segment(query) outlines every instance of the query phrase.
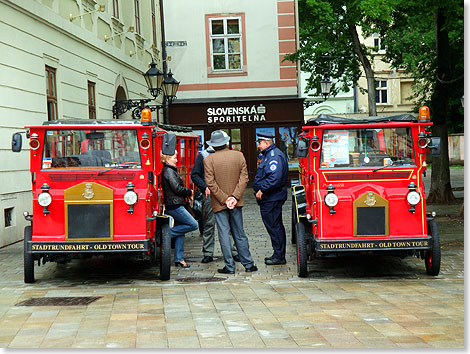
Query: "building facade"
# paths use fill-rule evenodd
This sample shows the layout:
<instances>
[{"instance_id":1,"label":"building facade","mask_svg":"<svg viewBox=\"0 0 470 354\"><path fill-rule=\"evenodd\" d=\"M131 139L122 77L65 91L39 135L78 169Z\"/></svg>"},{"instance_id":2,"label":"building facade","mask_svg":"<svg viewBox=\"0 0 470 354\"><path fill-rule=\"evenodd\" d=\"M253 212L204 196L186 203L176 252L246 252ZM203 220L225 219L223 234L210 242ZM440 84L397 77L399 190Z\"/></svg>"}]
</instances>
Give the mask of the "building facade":
<instances>
[{"instance_id":1,"label":"building facade","mask_svg":"<svg viewBox=\"0 0 470 354\"><path fill-rule=\"evenodd\" d=\"M24 126L41 125L43 121L59 119L93 119L104 120L113 118L112 109L115 99L148 98L147 87L143 76L153 58L161 70L162 41L160 7L158 0L0 0L0 52L0 157L1 161L0 174L0 247L23 238L23 229L26 224L22 211L31 210L31 178L29 170L29 147L24 142L22 153L11 153L11 137L14 132L25 131ZM129 118L131 113L127 112L119 118Z\"/></svg>"},{"instance_id":2,"label":"building facade","mask_svg":"<svg viewBox=\"0 0 470 354\"><path fill-rule=\"evenodd\" d=\"M383 60L386 50L381 37L377 34L363 38L361 29L357 28L362 42L373 51L373 58L372 67L374 71L376 83L376 107L378 115L394 113L409 113L413 111L414 103L412 97L413 94L412 89L413 79L401 69L392 69L388 63ZM362 93L357 89L357 100L359 113L368 113L369 109L367 93ZM367 81L363 73L358 83L358 87L367 89Z\"/></svg>"},{"instance_id":3,"label":"building facade","mask_svg":"<svg viewBox=\"0 0 470 354\"><path fill-rule=\"evenodd\" d=\"M298 46L298 27L297 4L295 0L242 0L236 1L224 0L214 1L194 0L189 2L184 0L165 0L163 5L165 22L166 52L172 58L167 63L182 79L178 93L178 98L170 108L170 119L172 124L191 126L201 137L202 142L209 140L212 130L224 129L231 136L231 148L243 151L247 162L251 180L256 170L257 156L256 132L265 131L274 133L277 145L288 155L290 167L294 172L298 163L293 155L296 134L303 121L303 99L299 97L299 81L297 64L283 60L284 56L295 51Z\"/></svg>"}]
</instances>

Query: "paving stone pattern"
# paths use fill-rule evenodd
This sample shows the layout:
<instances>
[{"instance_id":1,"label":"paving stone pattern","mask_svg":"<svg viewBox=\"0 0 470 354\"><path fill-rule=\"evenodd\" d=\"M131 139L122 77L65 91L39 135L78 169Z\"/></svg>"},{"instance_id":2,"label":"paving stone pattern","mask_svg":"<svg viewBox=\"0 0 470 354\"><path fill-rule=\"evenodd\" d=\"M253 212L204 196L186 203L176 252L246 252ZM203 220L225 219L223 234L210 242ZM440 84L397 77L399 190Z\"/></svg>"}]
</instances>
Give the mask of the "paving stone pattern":
<instances>
[{"instance_id":1,"label":"paving stone pattern","mask_svg":"<svg viewBox=\"0 0 470 354\"><path fill-rule=\"evenodd\" d=\"M197 231L187 235L185 257L192 267L188 269L172 268L171 281L158 281L159 268L154 265L122 258L97 258L74 261L65 265L50 263L35 268L37 283L23 284L22 242L0 249L0 347L17 348L464 348L464 256L463 241L442 246L442 270L438 278L425 275L424 261L414 258L401 259L377 256L355 256L319 259L309 264L309 277L304 279L296 277L295 247L288 242L287 265L265 266L264 257L272 253L270 242L260 218L255 200L248 189L244 211L245 229L250 241L250 248L259 271L247 274L238 262L236 275L219 275L216 270L224 266L218 242L214 262L202 265L201 238ZM90 297L101 297L87 306L15 306L21 302L32 298L53 297ZM290 202L283 207L286 229L290 238ZM197 278L222 278L221 282L193 282Z\"/></svg>"}]
</instances>

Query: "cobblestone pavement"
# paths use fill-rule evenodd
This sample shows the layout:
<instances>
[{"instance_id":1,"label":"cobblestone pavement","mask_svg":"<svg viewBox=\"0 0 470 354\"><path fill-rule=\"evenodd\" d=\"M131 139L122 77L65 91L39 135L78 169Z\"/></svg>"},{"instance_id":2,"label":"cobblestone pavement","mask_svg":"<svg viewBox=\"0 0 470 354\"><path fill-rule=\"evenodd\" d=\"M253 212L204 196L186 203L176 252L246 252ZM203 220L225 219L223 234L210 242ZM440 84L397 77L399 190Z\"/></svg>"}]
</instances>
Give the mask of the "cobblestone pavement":
<instances>
[{"instance_id":1,"label":"cobblestone pavement","mask_svg":"<svg viewBox=\"0 0 470 354\"><path fill-rule=\"evenodd\" d=\"M270 242L259 216L259 210L253 197L246 191L247 204L244 210L245 229L250 240L250 247L259 271L247 274L239 263L235 275L221 276L216 269L223 267L220 248L217 244L215 263L201 264L201 238L196 231L186 237L186 259L192 266L188 269L172 268L171 281L158 281L158 267L122 258L77 260L65 265L50 263L35 268L37 281L33 284L23 284L22 242L0 249L0 347L61 348L266 348L464 348L464 242L451 243L443 246L441 273L437 278L425 275L424 261L414 258L403 259L374 256L355 256L319 259L309 265L309 277L304 279L296 277L295 248L288 242L287 265L267 267L264 263L264 257L271 254ZM86 306L19 306L20 302L34 298L84 297L95 296L100 298ZM284 221L290 238L290 202L284 205Z\"/></svg>"}]
</instances>

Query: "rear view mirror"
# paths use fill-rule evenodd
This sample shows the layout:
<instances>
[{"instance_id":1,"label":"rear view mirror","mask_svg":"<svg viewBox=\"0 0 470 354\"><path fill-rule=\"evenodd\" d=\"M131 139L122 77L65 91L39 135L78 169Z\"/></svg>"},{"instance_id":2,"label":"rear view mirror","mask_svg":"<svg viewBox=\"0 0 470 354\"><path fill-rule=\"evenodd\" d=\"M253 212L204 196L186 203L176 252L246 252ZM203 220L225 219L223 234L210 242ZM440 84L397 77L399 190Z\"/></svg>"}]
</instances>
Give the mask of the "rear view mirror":
<instances>
[{"instance_id":1,"label":"rear view mirror","mask_svg":"<svg viewBox=\"0 0 470 354\"><path fill-rule=\"evenodd\" d=\"M302 138L300 138L297 145L296 152L296 156L299 158L303 158L307 157L308 153L308 140L306 140Z\"/></svg>"},{"instance_id":2,"label":"rear view mirror","mask_svg":"<svg viewBox=\"0 0 470 354\"><path fill-rule=\"evenodd\" d=\"M174 155L176 146L176 135L172 133L165 133L162 138L162 154L170 156Z\"/></svg>"},{"instance_id":3,"label":"rear view mirror","mask_svg":"<svg viewBox=\"0 0 470 354\"><path fill-rule=\"evenodd\" d=\"M430 143L428 144L428 148L430 148L431 155L441 155L441 138L439 137L431 137L430 139Z\"/></svg>"},{"instance_id":4,"label":"rear view mirror","mask_svg":"<svg viewBox=\"0 0 470 354\"><path fill-rule=\"evenodd\" d=\"M12 151L15 152L20 152L22 148L22 137L20 133L14 133L12 137Z\"/></svg>"},{"instance_id":5,"label":"rear view mirror","mask_svg":"<svg viewBox=\"0 0 470 354\"><path fill-rule=\"evenodd\" d=\"M86 134L86 138L91 140L104 139L104 133L102 132L91 132Z\"/></svg>"}]
</instances>

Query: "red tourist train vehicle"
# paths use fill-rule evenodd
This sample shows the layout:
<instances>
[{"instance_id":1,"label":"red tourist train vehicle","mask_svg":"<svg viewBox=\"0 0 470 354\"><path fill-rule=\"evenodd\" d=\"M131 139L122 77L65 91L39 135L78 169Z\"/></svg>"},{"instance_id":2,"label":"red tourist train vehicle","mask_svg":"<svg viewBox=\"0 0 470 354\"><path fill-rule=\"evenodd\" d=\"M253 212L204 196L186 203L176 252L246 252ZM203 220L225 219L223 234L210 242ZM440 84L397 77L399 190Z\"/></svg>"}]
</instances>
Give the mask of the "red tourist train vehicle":
<instances>
[{"instance_id":1,"label":"red tourist train vehicle","mask_svg":"<svg viewBox=\"0 0 470 354\"><path fill-rule=\"evenodd\" d=\"M95 255L125 255L160 262L160 280L170 279L171 253L171 242L169 229L173 220L164 214L163 195L158 181L162 166L160 155L162 151L169 156L178 151L178 169L187 187L193 188L190 176L197 154L198 136L186 127L162 125L151 121L151 111L144 108L141 121L122 121L118 120L98 121L82 120L78 121L66 120L45 122L40 126L26 127L29 140L33 198L32 213L25 212L25 218L31 222L31 226L26 226L24 233L24 282L34 283L34 262L42 263L53 262L64 263L74 258L83 258ZM21 133L14 133L12 143L12 151L21 151Z\"/></svg>"},{"instance_id":2,"label":"red tourist train vehicle","mask_svg":"<svg viewBox=\"0 0 470 354\"><path fill-rule=\"evenodd\" d=\"M427 213L423 176L426 172L426 154L440 155L440 138L431 137L425 128L431 125L428 107L421 107L418 118L408 114L364 119L354 119L324 115L308 121L299 135L297 143L297 154L299 158L299 181L293 183L292 242L297 244L297 257L298 275L305 278L308 274L307 262L315 257L342 254L346 252L380 252L400 256L414 255L424 259L427 275L439 275L441 257L438 227L434 219L435 213Z\"/></svg>"}]
</instances>

